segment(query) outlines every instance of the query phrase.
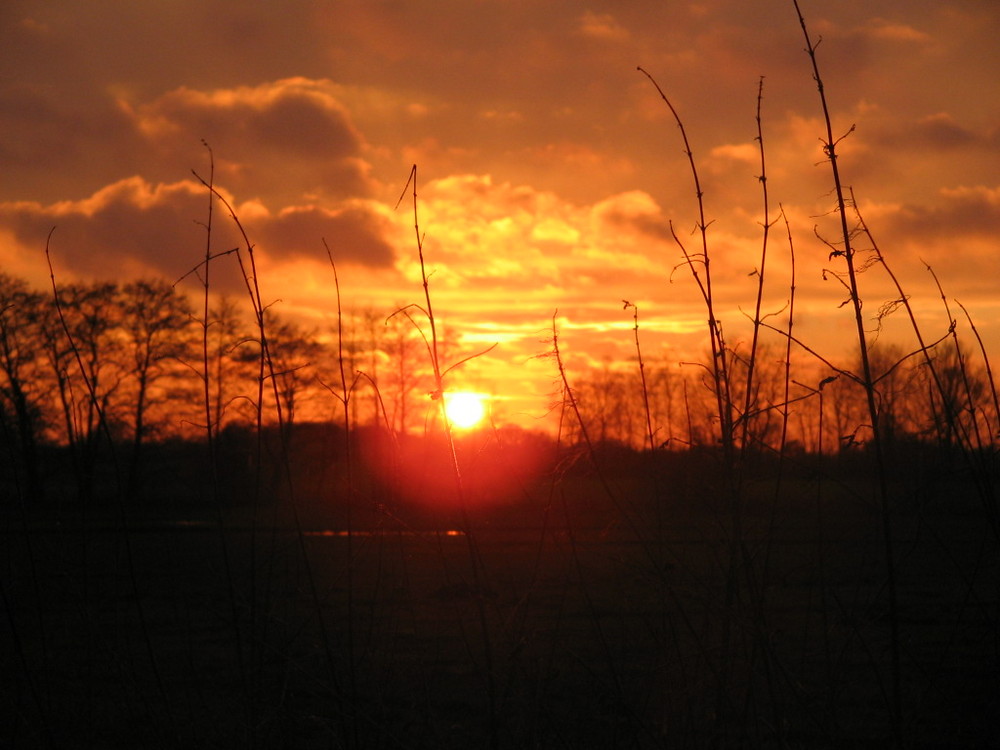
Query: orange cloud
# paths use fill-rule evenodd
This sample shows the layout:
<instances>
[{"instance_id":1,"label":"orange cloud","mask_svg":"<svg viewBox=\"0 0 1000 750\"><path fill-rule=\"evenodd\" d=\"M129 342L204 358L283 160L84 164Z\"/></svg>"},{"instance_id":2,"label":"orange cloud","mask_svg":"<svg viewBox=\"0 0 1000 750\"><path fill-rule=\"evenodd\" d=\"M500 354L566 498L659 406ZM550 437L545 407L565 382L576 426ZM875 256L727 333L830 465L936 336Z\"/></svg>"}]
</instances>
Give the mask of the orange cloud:
<instances>
[{"instance_id":1,"label":"orange cloud","mask_svg":"<svg viewBox=\"0 0 1000 750\"><path fill-rule=\"evenodd\" d=\"M335 94L336 88L331 82L298 77L257 85L205 91L182 87L135 106L122 99L118 104L138 134L163 155L190 152L192 145L203 139L213 146L220 158L220 165L229 183L239 191L278 196L290 203L295 195L311 192L336 197L366 195L373 189L364 157L365 141Z\"/></svg>"},{"instance_id":2,"label":"orange cloud","mask_svg":"<svg viewBox=\"0 0 1000 750\"><path fill-rule=\"evenodd\" d=\"M863 28L861 32L871 36L876 39L899 42L926 42L930 40L930 36L906 24L891 21L881 18L875 18L870 21L868 25Z\"/></svg>"},{"instance_id":3,"label":"orange cloud","mask_svg":"<svg viewBox=\"0 0 1000 750\"><path fill-rule=\"evenodd\" d=\"M630 35L628 30L619 24L611 14L605 13L595 13L588 10L578 19L578 33L585 37L593 39L618 42L627 40Z\"/></svg>"},{"instance_id":4,"label":"orange cloud","mask_svg":"<svg viewBox=\"0 0 1000 750\"><path fill-rule=\"evenodd\" d=\"M910 204L900 206L896 214L885 217L885 224L893 235L903 240L918 243L934 240L949 239L953 245L960 245L966 239L977 238L994 240L1000 236L1000 187L972 186L953 188L942 188L933 198L933 202L918 205Z\"/></svg>"},{"instance_id":5,"label":"orange cloud","mask_svg":"<svg viewBox=\"0 0 1000 750\"><path fill-rule=\"evenodd\" d=\"M11 233L22 254L37 253L51 228L56 227L56 258L78 276L103 278L121 278L133 275L160 274L174 280L198 264L204 252L205 230L199 223L207 220L207 190L193 180L153 185L137 176L116 182L80 201L65 201L46 206L33 202L0 203L0 225ZM326 239L343 262L378 267L390 267L394 257L394 229L383 208L356 199L332 210L307 206L271 213L262 205L246 204L241 207L229 196L250 236L264 253L286 258L323 254L322 239ZM244 244L223 210L217 208L213 225L213 239L217 253ZM238 279L233 276L217 280L221 286L236 284Z\"/></svg>"}]
</instances>

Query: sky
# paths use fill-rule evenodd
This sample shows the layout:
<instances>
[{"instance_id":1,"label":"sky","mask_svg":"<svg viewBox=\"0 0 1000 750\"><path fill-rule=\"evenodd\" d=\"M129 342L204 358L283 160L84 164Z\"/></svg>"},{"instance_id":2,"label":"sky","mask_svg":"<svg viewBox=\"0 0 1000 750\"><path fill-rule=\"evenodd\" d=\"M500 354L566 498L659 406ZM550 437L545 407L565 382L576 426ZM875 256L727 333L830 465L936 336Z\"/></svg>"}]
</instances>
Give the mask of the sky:
<instances>
[{"instance_id":1,"label":"sky","mask_svg":"<svg viewBox=\"0 0 1000 750\"><path fill-rule=\"evenodd\" d=\"M144 2L7 0L0 12L0 269L43 287L48 279L43 247L53 226L51 254L59 281L183 276L204 256L210 147L215 184L235 208L256 250L263 297L283 316L328 334L336 320L333 278L323 240L335 257L345 309L384 311L423 301L408 175L417 164L417 214L435 314L459 341L456 358L498 346L450 373L451 385L494 393L505 417L529 425L545 418L557 387L550 349L554 321L565 360L574 368L634 360L633 314L637 305L644 357L677 365L705 357L707 316L681 248L697 252L695 190L679 130L644 69L655 79L683 120L703 189L716 308L731 347L745 350L761 264L763 205L756 113L760 110L771 223L765 272L764 311L775 326L786 325L794 256L795 334L829 359L849 364L853 323L829 248L837 229L818 96L792 0L615 1L437 0L389 1L148 0ZM926 265L934 269L949 300L961 301L994 352L1000 343L1000 5L981 0L800 0L814 40L839 143L841 170L874 237L933 339L947 332L947 316ZM861 276L866 322L874 334L877 309L897 296L876 267ZM216 212L212 246L218 252L239 244L232 227ZM913 345L897 312L879 336ZM214 276L216 293L241 291L232 267Z\"/></svg>"}]
</instances>

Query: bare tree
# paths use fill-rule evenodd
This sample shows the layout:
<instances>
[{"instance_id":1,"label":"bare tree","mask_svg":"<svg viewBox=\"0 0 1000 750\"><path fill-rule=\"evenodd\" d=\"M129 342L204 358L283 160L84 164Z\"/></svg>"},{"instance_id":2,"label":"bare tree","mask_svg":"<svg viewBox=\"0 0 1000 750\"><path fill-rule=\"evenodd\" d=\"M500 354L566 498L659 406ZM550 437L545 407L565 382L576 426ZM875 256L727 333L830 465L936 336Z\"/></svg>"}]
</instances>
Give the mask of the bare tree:
<instances>
[{"instance_id":1,"label":"bare tree","mask_svg":"<svg viewBox=\"0 0 1000 750\"><path fill-rule=\"evenodd\" d=\"M102 434L120 432L122 421L116 410L116 398L125 376L121 355L122 347L121 325L122 314L117 285L109 282L98 282L91 284L70 284L59 289L55 315L45 316L42 332L45 352L54 381L64 420L66 441L70 447L76 472L81 499L87 499L93 491L94 475Z\"/></svg>"},{"instance_id":2,"label":"bare tree","mask_svg":"<svg viewBox=\"0 0 1000 750\"><path fill-rule=\"evenodd\" d=\"M411 320L404 315L398 313L386 321L382 350L389 362L380 378L375 382L383 392L383 399L388 392L391 406L390 420L394 430L405 434L413 425L414 396L422 387L429 392L430 386L427 376L427 350L419 332Z\"/></svg>"},{"instance_id":3,"label":"bare tree","mask_svg":"<svg viewBox=\"0 0 1000 750\"><path fill-rule=\"evenodd\" d=\"M873 346L870 350L870 363L874 380L879 410L879 427L882 439L889 450L903 437L919 429L912 407L914 392L913 383L915 374L913 367L905 358L902 347L896 344L891 344L884 346Z\"/></svg>"},{"instance_id":4,"label":"bare tree","mask_svg":"<svg viewBox=\"0 0 1000 750\"><path fill-rule=\"evenodd\" d=\"M987 391L988 386L985 375L974 364L969 352L962 346L948 342L934 348L933 362L937 375L935 383L928 382L927 393L927 411L933 431L945 447L961 446L967 449L979 449L989 438L983 440L980 422L981 402Z\"/></svg>"},{"instance_id":5,"label":"bare tree","mask_svg":"<svg viewBox=\"0 0 1000 750\"><path fill-rule=\"evenodd\" d=\"M176 368L170 368L184 359L193 343L192 312L187 299L177 292L173 286L162 280L139 280L126 285L121 289L122 325L131 379L132 405L132 451L129 470L128 486L130 496L136 491L143 442L149 431L147 417L151 402L155 399L154 390L161 380L175 374Z\"/></svg>"},{"instance_id":6,"label":"bare tree","mask_svg":"<svg viewBox=\"0 0 1000 750\"><path fill-rule=\"evenodd\" d=\"M314 332L307 331L294 322L282 320L276 314L268 313L266 324L268 332L268 343L274 367L274 376L277 382L276 392L281 401L284 428L290 433L303 398L308 398L308 391L315 387L315 374L313 366L322 354L322 348L316 339Z\"/></svg>"},{"instance_id":7,"label":"bare tree","mask_svg":"<svg viewBox=\"0 0 1000 750\"><path fill-rule=\"evenodd\" d=\"M257 389L250 384L255 377L256 364L259 358L259 345L253 337L246 323L241 317L239 306L233 298L224 296L209 312L208 337L207 343L209 372L203 376L209 380L210 415L214 433L222 429L229 416L230 408L236 405L236 410L241 418L252 419L253 399L247 394Z\"/></svg>"},{"instance_id":8,"label":"bare tree","mask_svg":"<svg viewBox=\"0 0 1000 750\"><path fill-rule=\"evenodd\" d=\"M38 355L37 350L45 308L44 299L41 294L30 291L26 283L0 272L0 413L6 431L6 414L13 416L15 440L11 440L15 466L23 466L25 473L25 495L30 500L42 499L43 489L39 469L37 443L44 425L43 416L48 395L41 369L43 361Z\"/></svg>"}]
</instances>

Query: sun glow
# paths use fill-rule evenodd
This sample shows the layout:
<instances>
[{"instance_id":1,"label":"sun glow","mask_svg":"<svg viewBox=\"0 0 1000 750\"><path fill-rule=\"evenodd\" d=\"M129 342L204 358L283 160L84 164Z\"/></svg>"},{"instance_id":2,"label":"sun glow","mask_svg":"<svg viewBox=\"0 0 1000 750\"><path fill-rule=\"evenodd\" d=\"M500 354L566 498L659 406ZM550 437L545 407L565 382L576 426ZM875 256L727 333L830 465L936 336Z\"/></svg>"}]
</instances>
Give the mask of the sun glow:
<instances>
[{"instance_id":1,"label":"sun glow","mask_svg":"<svg viewBox=\"0 0 1000 750\"><path fill-rule=\"evenodd\" d=\"M445 393L445 411L448 419L452 426L461 429L467 429L477 426L483 419L487 412L487 397L484 393L464 392Z\"/></svg>"}]
</instances>

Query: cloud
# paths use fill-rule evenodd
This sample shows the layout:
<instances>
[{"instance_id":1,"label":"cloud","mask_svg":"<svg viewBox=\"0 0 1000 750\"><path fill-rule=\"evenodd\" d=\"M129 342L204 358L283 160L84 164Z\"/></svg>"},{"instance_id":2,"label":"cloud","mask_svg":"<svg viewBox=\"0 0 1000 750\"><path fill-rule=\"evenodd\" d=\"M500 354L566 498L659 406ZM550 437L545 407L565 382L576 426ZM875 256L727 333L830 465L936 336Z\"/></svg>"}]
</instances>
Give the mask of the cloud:
<instances>
[{"instance_id":1,"label":"cloud","mask_svg":"<svg viewBox=\"0 0 1000 750\"><path fill-rule=\"evenodd\" d=\"M613 233L626 230L634 234L663 241L670 240L672 236L669 223L652 197L642 191L630 191L630 192L613 196L597 205L594 211L595 217Z\"/></svg>"},{"instance_id":2,"label":"cloud","mask_svg":"<svg viewBox=\"0 0 1000 750\"><path fill-rule=\"evenodd\" d=\"M959 124L950 114L942 112L924 117L918 121L914 130L914 136L916 140L926 146L948 149L963 146L983 141L977 134Z\"/></svg>"},{"instance_id":3,"label":"cloud","mask_svg":"<svg viewBox=\"0 0 1000 750\"><path fill-rule=\"evenodd\" d=\"M84 277L118 278L129 273L160 273L168 277L176 277L196 262L199 238L204 243L204 233L193 221L204 217L206 204L204 190L191 181L168 185L150 185L137 176L110 185L81 201L64 201L46 206L33 202L11 202L0 204L0 225L9 230L19 245L32 252L44 248L46 236L54 226L54 256L77 275Z\"/></svg>"},{"instance_id":4,"label":"cloud","mask_svg":"<svg viewBox=\"0 0 1000 750\"><path fill-rule=\"evenodd\" d=\"M903 204L892 214L884 217L885 227L896 237L916 244L931 240L951 239L956 246L961 245L963 238L994 239L1000 235L1000 187L975 186L940 189L933 204Z\"/></svg>"},{"instance_id":5,"label":"cloud","mask_svg":"<svg viewBox=\"0 0 1000 750\"><path fill-rule=\"evenodd\" d=\"M874 18L858 31L879 41L914 43L921 43L928 42L931 38L928 34L918 30L907 24L895 22L881 18Z\"/></svg>"},{"instance_id":6,"label":"cloud","mask_svg":"<svg viewBox=\"0 0 1000 750\"><path fill-rule=\"evenodd\" d=\"M629 39L630 35L628 30L618 23L611 14L593 12L588 10L578 20L577 30L580 35L595 40L619 42Z\"/></svg>"},{"instance_id":7,"label":"cloud","mask_svg":"<svg viewBox=\"0 0 1000 750\"><path fill-rule=\"evenodd\" d=\"M712 148L709 154L712 158L729 161L741 162L751 164L758 164L760 159L759 147L754 144L746 143L741 144L725 144Z\"/></svg>"},{"instance_id":8,"label":"cloud","mask_svg":"<svg viewBox=\"0 0 1000 750\"><path fill-rule=\"evenodd\" d=\"M31 89L18 86L0 89L0 118L3 122L6 136L0 140L0 160L9 167L24 167L64 160L74 152L74 140L64 135L73 132L78 123L74 118L59 110L58 106Z\"/></svg>"},{"instance_id":9,"label":"cloud","mask_svg":"<svg viewBox=\"0 0 1000 750\"><path fill-rule=\"evenodd\" d=\"M296 255L325 254L321 241L326 241L337 262L344 261L374 268L387 268L393 265L396 253L393 242L396 228L384 208L376 204L354 200L337 209L332 210L311 206L287 207L273 216L257 217L253 223L262 245L272 255L286 254Z\"/></svg>"},{"instance_id":10,"label":"cloud","mask_svg":"<svg viewBox=\"0 0 1000 750\"><path fill-rule=\"evenodd\" d=\"M199 263L204 252L207 201L205 188L192 180L168 184L151 184L137 176L113 183L81 201L65 201L45 206L34 202L10 202L0 204L0 228L7 230L24 252L40 251L51 228L56 227L55 254L61 264L80 276L104 279L156 274L175 280ZM321 242L325 238L340 262L378 268L391 267L394 257L394 229L383 208L360 200L351 201L333 209L301 206L272 213L261 203L238 204L227 194L255 246L266 254L291 259L302 256L325 257ZM244 244L223 209L216 208L212 225L215 253ZM224 284L234 284L239 280L232 276L218 280Z\"/></svg>"},{"instance_id":11,"label":"cloud","mask_svg":"<svg viewBox=\"0 0 1000 750\"><path fill-rule=\"evenodd\" d=\"M256 86L200 91L187 88L176 89L132 110L136 127L152 141L171 139L178 133L202 133L207 140L223 139L240 151L252 151L266 146L292 158L343 158L357 153L362 139L350 122L346 111L327 89L327 82L296 78Z\"/></svg>"},{"instance_id":12,"label":"cloud","mask_svg":"<svg viewBox=\"0 0 1000 750\"><path fill-rule=\"evenodd\" d=\"M0 187L0 198L54 200L71 195L78 196L120 177L141 144L134 136L129 123L119 110L96 101L84 112L75 111L69 103L52 96L41 88L16 82L0 88L0 162L4 165L5 179Z\"/></svg>"},{"instance_id":13,"label":"cloud","mask_svg":"<svg viewBox=\"0 0 1000 750\"><path fill-rule=\"evenodd\" d=\"M329 81L297 77L251 86L206 90L181 87L137 106L122 98L118 104L136 132L153 148L170 159L190 150L200 139L209 142L219 155L222 172L234 190L279 197L290 204L296 196L307 192L339 198L369 194L372 189L364 154L367 144L336 95L336 86Z\"/></svg>"}]
</instances>

